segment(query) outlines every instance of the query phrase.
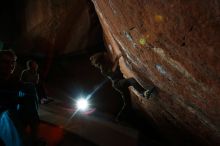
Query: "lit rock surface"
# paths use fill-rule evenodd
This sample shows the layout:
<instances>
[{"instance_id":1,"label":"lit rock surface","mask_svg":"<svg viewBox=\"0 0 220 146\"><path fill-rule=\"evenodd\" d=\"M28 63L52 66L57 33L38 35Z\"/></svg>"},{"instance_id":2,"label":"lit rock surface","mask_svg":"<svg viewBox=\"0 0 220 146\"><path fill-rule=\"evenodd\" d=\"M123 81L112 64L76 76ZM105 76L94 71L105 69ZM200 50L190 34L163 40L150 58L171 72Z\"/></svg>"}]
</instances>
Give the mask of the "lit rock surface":
<instances>
[{"instance_id":1,"label":"lit rock surface","mask_svg":"<svg viewBox=\"0 0 220 146\"><path fill-rule=\"evenodd\" d=\"M183 129L189 133L203 140L205 145L215 145L220 143L220 101L219 97L220 93L220 33L220 4L218 0L209 1L207 0L195 0L191 1L187 0L163 0L165 1L157 0L92 0L94 4L103 28L106 42L110 52L116 55L122 53L128 71L123 71L125 77L133 74L138 81L144 86L148 85L151 81L159 90L159 95L148 100L134 96L135 101L155 122L158 126L165 127L169 124L173 125L179 129Z\"/></svg>"}]
</instances>

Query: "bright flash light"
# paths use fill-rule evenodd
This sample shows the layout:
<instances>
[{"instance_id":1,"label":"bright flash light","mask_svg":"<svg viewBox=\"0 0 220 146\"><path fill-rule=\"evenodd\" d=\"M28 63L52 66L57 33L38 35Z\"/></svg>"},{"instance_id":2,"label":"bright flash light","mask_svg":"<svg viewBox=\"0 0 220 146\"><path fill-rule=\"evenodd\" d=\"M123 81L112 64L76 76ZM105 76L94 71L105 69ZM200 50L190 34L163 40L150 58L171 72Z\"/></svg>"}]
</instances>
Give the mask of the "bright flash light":
<instances>
[{"instance_id":1,"label":"bright flash light","mask_svg":"<svg viewBox=\"0 0 220 146\"><path fill-rule=\"evenodd\" d=\"M83 111L87 110L89 106L88 101L87 99L81 98L77 100L76 105L78 110L82 110Z\"/></svg>"}]
</instances>

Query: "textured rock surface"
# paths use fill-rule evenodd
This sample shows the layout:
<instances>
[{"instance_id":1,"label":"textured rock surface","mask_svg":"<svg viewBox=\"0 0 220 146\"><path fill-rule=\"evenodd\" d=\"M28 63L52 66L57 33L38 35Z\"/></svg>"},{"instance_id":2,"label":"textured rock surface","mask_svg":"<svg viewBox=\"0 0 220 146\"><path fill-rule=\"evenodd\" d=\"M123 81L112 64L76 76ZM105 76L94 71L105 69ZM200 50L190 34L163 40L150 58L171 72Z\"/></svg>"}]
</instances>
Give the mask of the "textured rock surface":
<instances>
[{"instance_id":1,"label":"textured rock surface","mask_svg":"<svg viewBox=\"0 0 220 146\"><path fill-rule=\"evenodd\" d=\"M38 0L34 1L28 0L24 4L24 11L21 15L22 30L21 39L17 41L19 46L24 49L18 51L21 54L36 54L43 55L48 54L57 55L61 55L74 52L80 52L85 51L85 49L97 47L103 41L96 38L101 38L101 31L97 16L94 10L92 3L85 0L66 0L62 1L56 0Z\"/></svg>"},{"instance_id":2,"label":"textured rock surface","mask_svg":"<svg viewBox=\"0 0 220 146\"><path fill-rule=\"evenodd\" d=\"M101 27L94 9L94 7L91 1L83 0L40 0L23 0L18 4L12 1L7 5L7 7L13 9L12 5L15 5L18 18L14 17L8 17L13 20L19 19L16 21L20 27L16 29L17 33L16 38L11 38L6 41L10 44L19 56L30 56L34 58L41 59L43 60L43 64L42 68L43 76L46 78L52 65L54 58L64 55L71 55L94 51L101 46L103 46ZM13 28L11 23L9 24L10 28ZM10 22L5 21L6 25ZM15 32L12 30L13 34Z\"/></svg>"},{"instance_id":3,"label":"textured rock surface","mask_svg":"<svg viewBox=\"0 0 220 146\"><path fill-rule=\"evenodd\" d=\"M138 97L133 97L140 107L161 127L166 127L167 123L184 130L204 140L205 144L213 145L214 144L219 144L220 132L220 64L218 61L220 58L220 4L219 0L207 1L209 0L195 0L191 1L187 0L156 0L152 1L146 0L92 0L94 4L103 28L107 44L109 51L116 55L122 52L127 69L123 71L125 76L134 75L144 87L151 82L160 89L158 96L148 100ZM121 67L124 62L121 61Z\"/></svg>"}]
</instances>

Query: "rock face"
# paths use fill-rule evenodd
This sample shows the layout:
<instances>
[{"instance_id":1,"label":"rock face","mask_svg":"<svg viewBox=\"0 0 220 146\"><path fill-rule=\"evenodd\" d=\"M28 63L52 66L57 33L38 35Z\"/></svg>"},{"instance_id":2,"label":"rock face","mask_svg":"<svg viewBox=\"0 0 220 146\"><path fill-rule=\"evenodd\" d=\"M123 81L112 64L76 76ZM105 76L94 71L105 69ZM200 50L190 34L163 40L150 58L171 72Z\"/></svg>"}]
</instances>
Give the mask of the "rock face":
<instances>
[{"instance_id":1,"label":"rock face","mask_svg":"<svg viewBox=\"0 0 220 146\"><path fill-rule=\"evenodd\" d=\"M120 62L121 67L126 66L123 72L125 76L133 75L144 87L151 82L158 88L159 92L157 96L148 100L138 96L133 97L141 109L147 113L161 129L170 124L179 129L183 129L187 132L203 140L205 145L215 145L220 144L220 73L220 64L218 61L220 57L220 0L215 0L211 1L207 0L195 0L191 1L187 0L152 0L92 0L94 4L101 23L103 28L106 41L109 51L116 55L122 53L124 60Z\"/></svg>"},{"instance_id":2,"label":"rock face","mask_svg":"<svg viewBox=\"0 0 220 146\"><path fill-rule=\"evenodd\" d=\"M66 0L62 1L56 0L37 0L33 1L29 0L25 0L23 6L24 9L20 17L22 26L21 31L20 38L17 45L24 49L17 51L21 54L33 54L46 55L50 54L55 55L61 55L70 53L75 52L80 52L84 51L89 48L93 48L98 46L103 41L96 38L101 38L101 28L98 21L92 2L85 0Z\"/></svg>"},{"instance_id":3,"label":"rock face","mask_svg":"<svg viewBox=\"0 0 220 146\"><path fill-rule=\"evenodd\" d=\"M10 1L7 7L13 9L14 4L16 7L16 17L9 16L12 20L16 20L20 27L16 29L17 33L16 37L6 42L13 42L13 45L11 45L16 52L20 56L31 56L31 57L44 60L43 67L43 75L45 79L48 74L53 61L55 57L70 54L78 54L96 50L101 45L103 46L102 34L102 30L93 6L92 2L87 0L44 0L21 0L21 4L20 2L19 5L15 5L19 2ZM11 23L7 22L3 23L9 23L11 28L13 28Z\"/></svg>"}]
</instances>

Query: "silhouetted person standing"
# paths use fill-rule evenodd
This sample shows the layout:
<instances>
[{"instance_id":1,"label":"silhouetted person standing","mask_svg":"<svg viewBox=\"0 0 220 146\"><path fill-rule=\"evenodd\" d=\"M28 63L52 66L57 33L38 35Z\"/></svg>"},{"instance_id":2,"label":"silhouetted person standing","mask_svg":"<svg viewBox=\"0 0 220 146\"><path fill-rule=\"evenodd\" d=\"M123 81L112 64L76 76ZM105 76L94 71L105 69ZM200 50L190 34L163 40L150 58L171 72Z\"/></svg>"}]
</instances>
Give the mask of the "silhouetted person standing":
<instances>
[{"instance_id":1,"label":"silhouetted person standing","mask_svg":"<svg viewBox=\"0 0 220 146\"><path fill-rule=\"evenodd\" d=\"M10 50L2 50L4 51L0 51L0 138L2 142L6 146L23 146L22 142L21 137L22 132L18 130L21 126L21 123L19 123L19 118L18 114L17 107L22 101L18 96L20 86L19 82L16 82L12 77L16 64L16 60L17 58L14 52Z\"/></svg>"},{"instance_id":2,"label":"silhouetted person standing","mask_svg":"<svg viewBox=\"0 0 220 146\"><path fill-rule=\"evenodd\" d=\"M21 116L23 120L24 126L25 129L28 125L30 128L31 132L30 134L32 143L33 142L37 142L37 134L39 123L39 117L37 112L34 111L37 111L40 100L37 98L35 98L34 102L25 103L27 104L21 108L22 113ZM42 91L40 84L39 86L39 81L38 64L33 60L28 60L27 63L27 69L26 69L22 71L20 79L23 84L28 86L25 86L25 89L29 91L29 95L32 95L33 93L37 93L38 97L42 95L41 93ZM33 110L30 110L31 108ZM29 110L27 110L28 108Z\"/></svg>"},{"instance_id":3,"label":"silhouetted person standing","mask_svg":"<svg viewBox=\"0 0 220 146\"><path fill-rule=\"evenodd\" d=\"M22 71L20 79L23 83L29 83L33 84L36 88L37 92L40 102L41 103L43 104L49 102L49 101L46 94L45 89L42 82L41 83L38 71L38 65L36 61L32 60L28 60L26 63L26 67L27 67L26 69Z\"/></svg>"}]
</instances>

